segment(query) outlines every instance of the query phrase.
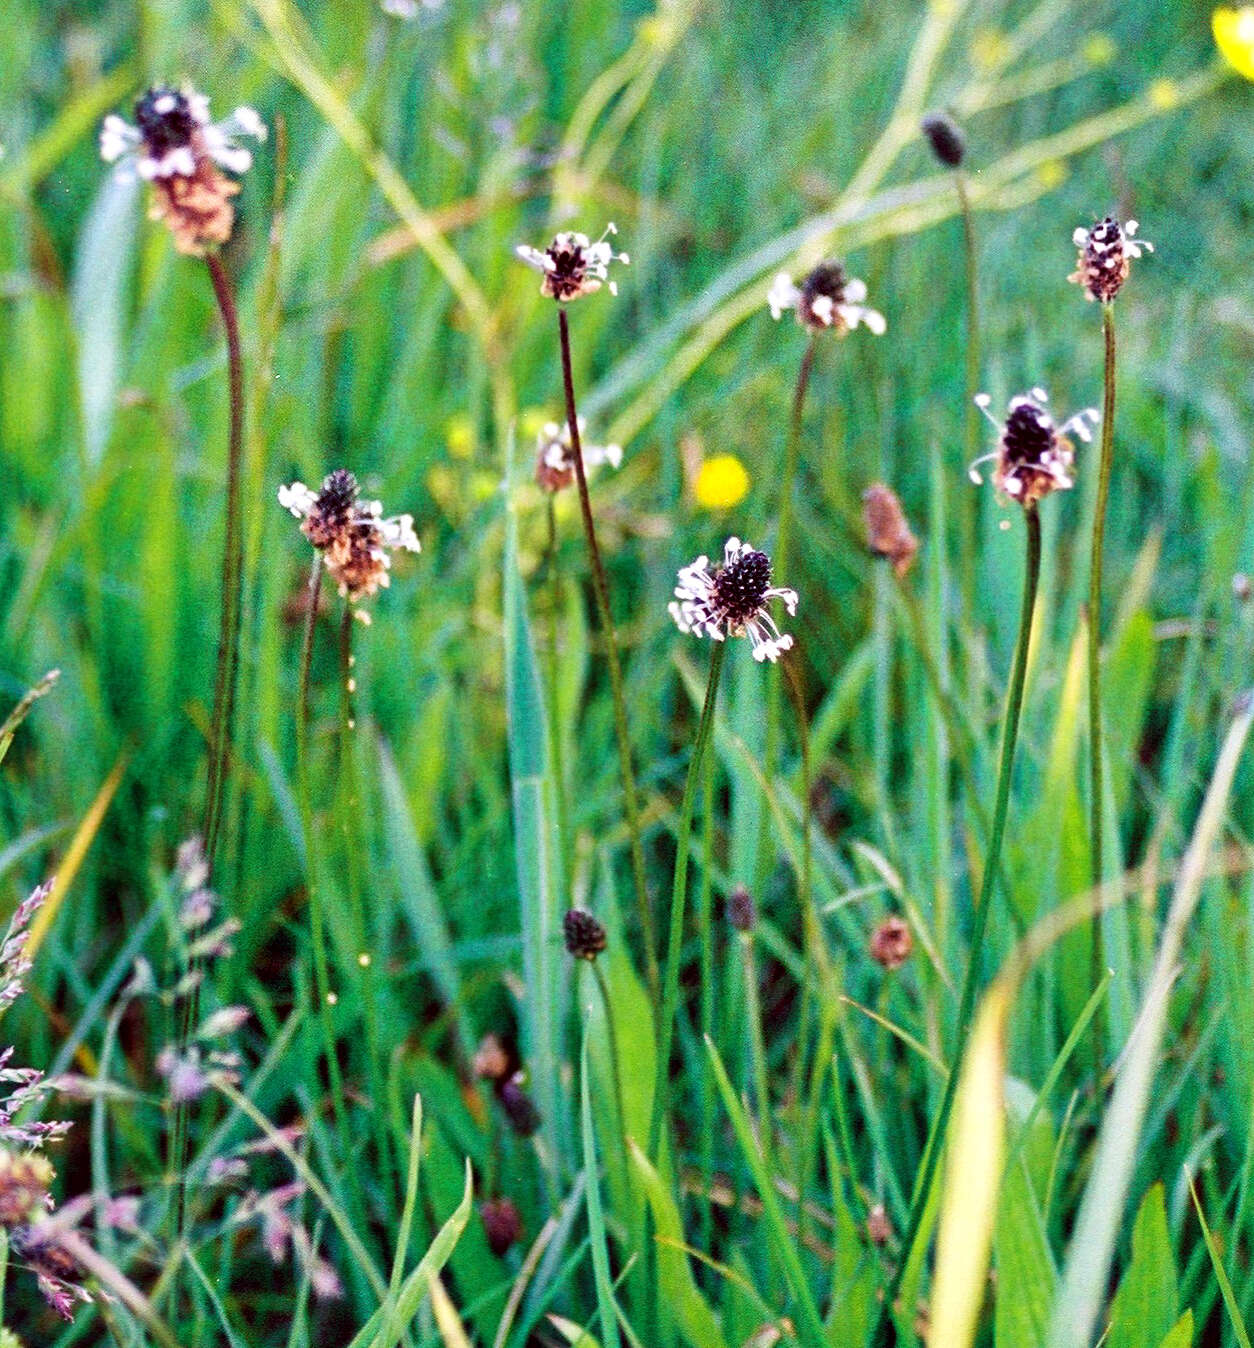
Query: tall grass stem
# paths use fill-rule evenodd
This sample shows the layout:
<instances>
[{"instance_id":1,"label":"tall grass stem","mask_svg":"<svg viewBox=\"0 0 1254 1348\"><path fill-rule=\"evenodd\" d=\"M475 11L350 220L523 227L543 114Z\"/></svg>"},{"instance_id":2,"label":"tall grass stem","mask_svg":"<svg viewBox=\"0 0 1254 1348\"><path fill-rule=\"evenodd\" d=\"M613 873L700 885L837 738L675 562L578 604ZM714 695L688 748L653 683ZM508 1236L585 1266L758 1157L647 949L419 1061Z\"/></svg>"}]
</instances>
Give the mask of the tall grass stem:
<instances>
[{"instance_id":1,"label":"tall grass stem","mask_svg":"<svg viewBox=\"0 0 1254 1348\"><path fill-rule=\"evenodd\" d=\"M676 840L676 855L670 911L668 941L665 960L662 1008L660 1021L656 1076L647 1153L656 1166L661 1167L660 1142L669 1107L669 1064L679 1000L679 981L687 887L687 876L693 811L697 785L701 779L703 759L712 734L719 681L726 654L726 641L713 642L708 680L696 739L688 769L681 805Z\"/></svg>"},{"instance_id":2,"label":"tall grass stem","mask_svg":"<svg viewBox=\"0 0 1254 1348\"><path fill-rule=\"evenodd\" d=\"M896 1270L885 1294L870 1341L872 1348L886 1348L892 1341L892 1310L916 1241L943 1146L959 1078L959 1070L967 1042L982 962L984 939L997 878L1007 816L1041 562L1041 529L1038 510L1032 505L1024 509L1027 543L1021 612L1002 735L992 830L974 914L969 956L960 998L956 1037L943 1098L924 1151L899 1252Z\"/></svg>"},{"instance_id":3,"label":"tall grass stem","mask_svg":"<svg viewBox=\"0 0 1254 1348\"><path fill-rule=\"evenodd\" d=\"M978 259L974 222L965 175L960 171L954 176L962 223L966 296L966 334L964 377L965 389L965 463L972 463L980 453L981 419L975 400L979 390L981 356L978 295ZM977 500L974 494L967 493L962 513L961 546L961 588L968 612L974 612Z\"/></svg>"},{"instance_id":4,"label":"tall grass stem","mask_svg":"<svg viewBox=\"0 0 1254 1348\"><path fill-rule=\"evenodd\" d=\"M593 585L607 654L624 796L624 807L630 838L631 862L646 959L646 971L650 990L656 1002L659 984L655 929L645 873L641 827L621 669L610 603L608 584L597 539L582 451L574 389L567 309L558 307L559 331L566 413L575 467L581 514L593 577Z\"/></svg>"}]
</instances>

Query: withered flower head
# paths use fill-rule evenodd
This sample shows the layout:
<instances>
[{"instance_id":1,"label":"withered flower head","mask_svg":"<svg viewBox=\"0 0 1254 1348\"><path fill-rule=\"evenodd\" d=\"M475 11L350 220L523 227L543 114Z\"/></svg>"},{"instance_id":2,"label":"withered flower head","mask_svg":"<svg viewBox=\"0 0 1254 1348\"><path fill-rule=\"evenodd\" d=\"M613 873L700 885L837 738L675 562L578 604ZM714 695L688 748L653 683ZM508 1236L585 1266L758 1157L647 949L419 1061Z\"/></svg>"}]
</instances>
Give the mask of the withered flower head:
<instances>
[{"instance_id":1,"label":"withered flower head","mask_svg":"<svg viewBox=\"0 0 1254 1348\"><path fill-rule=\"evenodd\" d=\"M504 1198L488 1200L481 1205L480 1212L488 1245L494 1255L499 1258L522 1237L522 1221L516 1206L510 1199Z\"/></svg>"},{"instance_id":2,"label":"withered flower head","mask_svg":"<svg viewBox=\"0 0 1254 1348\"><path fill-rule=\"evenodd\" d=\"M544 491L556 492L572 484L577 476L569 424L549 421L543 425L537 439L536 481ZM583 438L585 426L584 418L577 417L585 473L605 462L616 469L622 462L622 446L611 444L602 446L587 443Z\"/></svg>"},{"instance_id":3,"label":"withered flower head","mask_svg":"<svg viewBox=\"0 0 1254 1348\"><path fill-rule=\"evenodd\" d=\"M777 320L788 310L792 310L801 325L815 331L833 331L839 338L846 335L860 324L876 335L882 335L887 328L882 314L863 305L867 295L864 281L849 277L842 263L836 260L826 260L815 267L798 287L787 272L777 273L768 294L767 301L773 318Z\"/></svg>"},{"instance_id":4,"label":"withered flower head","mask_svg":"<svg viewBox=\"0 0 1254 1348\"><path fill-rule=\"evenodd\" d=\"M566 949L574 958L592 961L606 948L607 940L606 930L602 924L592 913L574 907L566 912L563 919L563 929Z\"/></svg>"},{"instance_id":5,"label":"withered flower head","mask_svg":"<svg viewBox=\"0 0 1254 1348\"><path fill-rule=\"evenodd\" d=\"M913 938L909 925L899 916L891 915L881 920L872 933L869 948L872 958L886 970L891 971L898 969L906 962L912 952Z\"/></svg>"},{"instance_id":6,"label":"withered flower head","mask_svg":"<svg viewBox=\"0 0 1254 1348\"><path fill-rule=\"evenodd\" d=\"M381 502L359 500L359 484L352 473L339 468L328 475L317 493L299 481L279 488L279 503L301 521L301 530L323 557L326 568L341 593L355 604L390 583L391 550L402 549L417 554L421 546L414 532L412 515L406 514L384 519Z\"/></svg>"},{"instance_id":7,"label":"withered flower head","mask_svg":"<svg viewBox=\"0 0 1254 1348\"><path fill-rule=\"evenodd\" d=\"M497 1096L512 1128L521 1137L528 1138L538 1131L542 1121L540 1112L525 1089L523 1072L519 1071L498 1085Z\"/></svg>"},{"instance_id":8,"label":"withered flower head","mask_svg":"<svg viewBox=\"0 0 1254 1348\"><path fill-rule=\"evenodd\" d=\"M919 126L937 159L947 167L956 168L961 165L965 156L966 146L965 136L956 121L946 113L940 112L926 115Z\"/></svg>"},{"instance_id":9,"label":"withered flower head","mask_svg":"<svg viewBox=\"0 0 1254 1348\"><path fill-rule=\"evenodd\" d=\"M749 636L755 661L773 661L794 645L791 635L780 633L768 609L768 600L781 599L790 617L795 614L798 598L793 589L772 587L770 557L733 537L726 542L723 563L711 571L708 557L703 555L679 571L674 601L669 604L669 612L681 631L721 641L728 637Z\"/></svg>"},{"instance_id":10,"label":"withered flower head","mask_svg":"<svg viewBox=\"0 0 1254 1348\"><path fill-rule=\"evenodd\" d=\"M1090 229L1078 228L1073 232L1073 242L1079 251L1076 270L1067 279L1084 287L1086 299L1107 303L1113 300L1129 276L1131 260L1140 259L1142 251L1154 252L1153 245L1147 241L1134 239L1138 226L1137 221L1129 220L1122 226L1115 217L1107 215Z\"/></svg>"},{"instance_id":11,"label":"withered flower head","mask_svg":"<svg viewBox=\"0 0 1254 1348\"><path fill-rule=\"evenodd\" d=\"M509 1073L510 1061L506 1048L496 1034L489 1032L483 1036L477 1048L472 1061L472 1068L477 1078L500 1082Z\"/></svg>"},{"instance_id":12,"label":"withered flower head","mask_svg":"<svg viewBox=\"0 0 1254 1348\"><path fill-rule=\"evenodd\" d=\"M241 106L220 123L211 122L208 97L191 90L154 85L135 102L135 126L112 114L105 118L100 135L101 158L153 184L151 217L167 223L179 251L196 257L229 240L234 220L232 197L239 193L239 185L220 170L242 175L252 164L252 153L237 142L241 136L265 139L267 129L254 109Z\"/></svg>"},{"instance_id":13,"label":"withered flower head","mask_svg":"<svg viewBox=\"0 0 1254 1348\"><path fill-rule=\"evenodd\" d=\"M734 929L742 933L751 932L756 925L757 917L756 906L748 888L743 885L736 885L727 897L726 904L726 912L727 920Z\"/></svg>"},{"instance_id":14,"label":"withered flower head","mask_svg":"<svg viewBox=\"0 0 1254 1348\"><path fill-rule=\"evenodd\" d=\"M883 1247L889 1243L893 1235L892 1225L883 1204L875 1204L868 1213L866 1227L869 1240L878 1247Z\"/></svg>"},{"instance_id":15,"label":"withered flower head","mask_svg":"<svg viewBox=\"0 0 1254 1348\"><path fill-rule=\"evenodd\" d=\"M627 265L630 260L626 252L615 252L607 238L618 231L611 221L599 239L591 243L587 236L579 232L567 231L557 234L549 246L542 250L526 245L516 245L515 254L525 264L542 273L541 293L562 303L593 293L607 283L611 294L617 295L617 285L609 276L609 265L615 261Z\"/></svg>"},{"instance_id":16,"label":"withered flower head","mask_svg":"<svg viewBox=\"0 0 1254 1348\"><path fill-rule=\"evenodd\" d=\"M1075 452L1067 434L1073 433L1086 443L1092 440L1092 430L1101 419L1097 409L1084 409L1057 426L1043 404L1049 400L1044 390L1037 387L1028 395L1019 395L1010 400L1005 424L998 423L988 410L991 400L988 394L977 395L975 402L999 432L998 449L973 463L968 471L972 481L978 484L983 481L977 465L994 460L993 482L999 492L1029 509L1054 490L1070 488L1073 484L1071 472Z\"/></svg>"},{"instance_id":17,"label":"withered flower head","mask_svg":"<svg viewBox=\"0 0 1254 1348\"><path fill-rule=\"evenodd\" d=\"M45 1156L37 1152L17 1154L0 1148L0 1226L7 1230L30 1223L52 1209L53 1203L49 1190L55 1174L54 1168Z\"/></svg>"},{"instance_id":18,"label":"withered flower head","mask_svg":"<svg viewBox=\"0 0 1254 1348\"><path fill-rule=\"evenodd\" d=\"M918 550L919 544L909 527L896 494L884 484L874 483L863 492L864 514L868 548L873 554L890 560L898 577L903 578L908 574Z\"/></svg>"}]
</instances>

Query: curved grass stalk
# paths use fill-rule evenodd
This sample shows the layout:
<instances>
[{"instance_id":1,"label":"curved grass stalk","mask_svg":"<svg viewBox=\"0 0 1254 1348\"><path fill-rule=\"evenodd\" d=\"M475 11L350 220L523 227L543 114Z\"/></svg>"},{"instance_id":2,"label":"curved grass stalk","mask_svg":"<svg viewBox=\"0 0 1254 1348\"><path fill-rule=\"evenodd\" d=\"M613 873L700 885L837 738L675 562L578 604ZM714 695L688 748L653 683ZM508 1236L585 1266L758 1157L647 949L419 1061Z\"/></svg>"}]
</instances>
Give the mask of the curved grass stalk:
<instances>
[{"instance_id":1,"label":"curved grass stalk","mask_svg":"<svg viewBox=\"0 0 1254 1348\"><path fill-rule=\"evenodd\" d=\"M632 760L630 737L621 669L610 603L608 583L597 539L581 445L573 381L568 319L565 307L558 307L559 333L566 412L575 468L581 515L593 578L593 586L606 649L624 796L624 807L630 838L630 850L637 905L646 957L646 969L650 990L656 1000L659 976L654 926L645 873L639 808Z\"/></svg>"},{"instance_id":2,"label":"curved grass stalk","mask_svg":"<svg viewBox=\"0 0 1254 1348\"><path fill-rule=\"evenodd\" d=\"M1035 505L1023 510L1028 541L1019 629L1007 698L991 837L974 914L970 951L960 999L956 1036L945 1093L927 1141L899 1251L896 1270L885 1293L870 1341L872 1348L886 1348L892 1341L892 1310L917 1239L944 1143L970 1030L988 917L995 887L1006 821L1026 676L1027 660L1041 564L1041 526Z\"/></svg>"}]
</instances>

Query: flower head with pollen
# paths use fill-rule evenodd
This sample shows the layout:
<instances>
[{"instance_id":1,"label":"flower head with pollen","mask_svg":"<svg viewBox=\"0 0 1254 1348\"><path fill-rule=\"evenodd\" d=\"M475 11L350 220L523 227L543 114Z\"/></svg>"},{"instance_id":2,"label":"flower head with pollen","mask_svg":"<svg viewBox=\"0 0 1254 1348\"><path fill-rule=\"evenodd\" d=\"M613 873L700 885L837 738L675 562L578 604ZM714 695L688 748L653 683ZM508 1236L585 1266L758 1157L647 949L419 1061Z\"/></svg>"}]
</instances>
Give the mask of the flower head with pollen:
<instances>
[{"instance_id":1,"label":"flower head with pollen","mask_svg":"<svg viewBox=\"0 0 1254 1348\"><path fill-rule=\"evenodd\" d=\"M536 482L546 492L556 492L572 484L576 477L576 468L569 424L549 421L543 424L537 438ZM585 471L606 463L617 469L622 461L622 446L611 444L602 446L586 443L583 438L585 422L580 416L576 422L580 433L581 449Z\"/></svg>"},{"instance_id":2,"label":"flower head with pollen","mask_svg":"<svg viewBox=\"0 0 1254 1348\"><path fill-rule=\"evenodd\" d=\"M542 250L526 245L516 245L515 254L525 264L542 273L541 294L564 303L595 292L607 283L611 294L617 294L617 284L609 278L609 266L616 262L626 265L631 261L625 252L615 252L607 237L618 232L611 221L599 239L592 243L583 233L568 231L557 234L549 246Z\"/></svg>"},{"instance_id":3,"label":"flower head with pollen","mask_svg":"<svg viewBox=\"0 0 1254 1348\"><path fill-rule=\"evenodd\" d=\"M1069 281L1082 285L1087 299L1107 303L1113 300L1129 276L1131 260L1139 259L1143 250L1153 253L1153 244L1133 237L1138 229L1137 220L1128 220L1123 226L1115 217L1107 215L1088 229L1080 227L1073 232L1073 241L1079 252L1076 271L1068 277Z\"/></svg>"},{"instance_id":4,"label":"flower head with pollen","mask_svg":"<svg viewBox=\"0 0 1254 1348\"><path fill-rule=\"evenodd\" d=\"M301 522L301 530L323 557L326 568L341 593L354 605L390 583L391 552L398 549L418 553L421 545L414 532L412 514L383 518L381 502L359 500L360 487L353 473L340 469L327 475L318 493L299 481L279 488L279 503Z\"/></svg>"},{"instance_id":5,"label":"flower head with pollen","mask_svg":"<svg viewBox=\"0 0 1254 1348\"><path fill-rule=\"evenodd\" d=\"M861 324L877 336L887 331L884 317L877 311L864 306L866 286L860 279L849 277L842 263L836 260L827 260L815 267L798 286L786 271L777 274L768 293L767 301L773 318L777 320L788 310L793 310L800 324L814 331L833 331L841 338Z\"/></svg>"},{"instance_id":6,"label":"flower head with pollen","mask_svg":"<svg viewBox=\"0 0 1254 1348\"><path fill-rule=\"evenodd\" d=\"M703 555L679 571L674 600L668 610L681 631L722 641L727 637L749 636L755 661L774 661L793 646L792 636L780 632L769 612L768 603L772 598L781 600L790 616L795 615L798 598L794 590L773 587L770 557L733 537L726 542L723 563L711 570L708 557Z\"/></svg>"},{"instance_id":7,"label":"flower head with pollen","mask_svg":"<svg viewBox=\"0 0 1254 1348\"><path fill-rule=\"evenodd\" d=\"M1221 54L1231 67L1248 80L1254 81L1254 5L1246 5L1236 9L1223 6L1214 10L1212 16L1212 31L1217 46Z\"/></svg>"},{"instance_id":8,"label":"flower head with pollen","mask_svg":"<svg viewBox=\"0 0 1254 1348\"><path fill-rule=\"evenodd\" d=\"M241 106L220 123L211 122L208 97L189 89L181 90L154 85L136 101L134 126L115 114L105 118L100 135L100 153L106 163L117 163L121 172L132 173L153 184L152 217L168 224L179 252L199 256L230 238L235 212L231 200L241 189L222 170L239 176L252 165L252 153L238 142L243 135L264 141L267 129L254 109Z\"/></svg>"},{"instance_id":9,"label":"flower head with pollen","mask_svg":"<svg viewBox=\"0 0 1254 1348\"><path fill-rule=\"evenodd\" d=\"M988 394L977 395L975 403L999 431L998 448L975 462L968 471L972 481L978 484L983 480L978 470L979 463L995 461L993 480L999 492L1027 508L1033 506L1053 490L1071 488L1074 451L1068 436L1071 432L1087 443L1091 441L1093 429L1101 419L1097 409L1084 409L1057 426L1044 405L1049 399L1040 387L1011 399L1005 424L998 423L988 410L991 400Z\"/></svg>"}]
</instances>

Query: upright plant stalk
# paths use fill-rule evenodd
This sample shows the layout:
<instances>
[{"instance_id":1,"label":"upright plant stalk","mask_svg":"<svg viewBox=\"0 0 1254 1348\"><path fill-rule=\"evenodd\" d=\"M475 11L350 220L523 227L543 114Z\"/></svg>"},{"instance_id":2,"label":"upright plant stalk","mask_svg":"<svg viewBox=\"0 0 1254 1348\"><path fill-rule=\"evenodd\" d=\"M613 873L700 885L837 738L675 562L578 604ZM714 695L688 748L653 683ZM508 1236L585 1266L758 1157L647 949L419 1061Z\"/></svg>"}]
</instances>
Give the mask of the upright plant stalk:
<instances>
[{"instance_id":1,"label":"upright plant stalk","mask_svg":"<svg viewBox=\"0 0 1254 1348\"><path fill-rule=\"evenodd\" d=\"M704 805L702 869L697 914L700 943L700 1028L703 1041L714 1037L715 982L714 975L714 945L712 923L714 847L715 839L715 753L706 756L703 777L703 801ZM700 1067L700 1155L703 1201L701 1212L701 1249L710 1250L713 1234L712 1176L714 1165L714 1085L711 1066L706 1056Z\"/></svg>"},{"instance_id":2,"label":"upright plant stalk","mask_svg":"<svg viewBox=\"0 0 1254 1348\"><path fill-rule=\"evenodd\" d=\"M559 681L559 626L562 602L561 572L558 565L556 516L554 498L550 492L547 499L547 539L544 565L550 589L549 629L545 652L545 674L551 759L556 786L557 818L563 894L569 894L573 872L573 840L571 835L561 719L561 703Z\"/></svg>"},{"instance_id":3,"label":"upright plant stalk","mask_svg":"<svg viewBox=\"0 0 1254 1348\"><path fill-rule=\"evenodd\" d=\"M225 334L228 359L229 416L224 547L221 574L220 617L205 802L201 830L206 860L213 877L228 772L238 659L243 559L243 537L240 504L243 450L244 404L243 371L238 315L233 289L218 251L206 254L206 263ZM177 1186L175 1209L177 1234L182 1236L186 1214L184 1185L181 1178L188 1137L189 1102L181 1099L176 1106L171 1137L170 1159ZM203 975L204 959L196 955L189 966L190 986L179 1015L178 1046L181 1054L187 1049L199 1012L199 977Z\"/></svg>"},{"instance_id":4,"label":"upright plant stalk","mask_svg":"<svg viewBox=\"0 0 1254 1348\"><path fill-rule=\"evenodd\" d=\"M656 1073L647 1154L655 1165L660 1165L662 1132L669 1106L669 1062L679 1001L679 978L687 888L687 876L693 809L697 786L701 778L703 760L713 729L718 686L726 653L726 641L713 642L708 680L695 743L687 774L681 805L676 841L677 848L672 890Z\"/></svg>"},{"instance_id":5,"label":"upright plant stalk","mask_svg":"<svg viewBox=\"0 0 1254 1348\"><path fill-rule=\"evenodd\" d=\"M650 990L656 1003L659 980L654 922L646 883L640 821L622 676L610 604L608 584L597 539L581 445L575 399L567 313L565 307L558 307L559 330L565 402L583 524L593 577L594 590L607 653L624 795L624 804L629 833L632 865L638 908L646 954L646 969Z\"/></svg>"},{"instance_id":6,"label":"upright plant stalk","mask_svg":"<svg viewBox=\"0 0 1254 1348\"><path fill-rule=\"evenodd\" d=\"M1027 542L1024 584L1018 634L1004 719L992 829L974 916L970 951L961 994L956 1038L942 1104L928 1138L915 1188L895 1272L884 1297L870 1341L872 1348L882 1348L891 1343L892 1309L913 1251L944 1142L970 1028L988 918L999 869L1023 699L1028 653L1040 571L1041 553L1041 529L1036 505L1024 508Z\"/></svg>"},{"instance_id":7,"label":"upright plant stalk","mask_svg":"<svg viewBox=\"0 0 1254 1348\"><path fill-rule=\"evenodd\" d=\"M622 1144L625 1150L628 1131L621 1082L621 1069L618 1042L613 1007L604 973L599 960L590 961L605 1013L617 1116Z\"/></svg>"},{"instance_id":8,"label":"upright plant stalk","mask_svg":"<svg viewBox=\"0 0 1254 1348\"><path fill-rule=\"evenodd\" d=\"M1090 853L1093 905L1091 949L1091 980L1094 987L1102 980L1105 962L1100 893L1104 870L1103 841L1103 754L1101 700L1101 599L1104 535L1113 459L1113 438L1116 392L1116 347L1113 303L1102 302L1104 345L1104 390L1097 497L1092 538L1088 608L1088 690L1090 737ZM1101 1036L1099 1023L1096 1038L1100 1069Z\"/></svg>"},{"instance_id":9,"label":"upright plant stalk","mask_svg":"<svg viewBox=\"0 0 1254 1348\"><path fill-rule=\"evenodd\" d=\"M325 922L312 803L309 739L309 696L313 643L318 611L323 564L322 554L315 554L308 583L300 662L297 719L297 781L302 830L305 842L306 879L315 979L330 1089L342 1154L348 1156L349 1138L342 1081L336 1048L325 931Z\"/></svg>"},{"instance_id":10,"label":"upright plant stalk","mask_svg":"<svg viewBox=\"0 0 1254 1348\"><path fill-rule=\"evenodd\" d=\"M239 657L243 538L240 495L242 474L244 403L242 358L237 309L232 286L219 253L209 252L206 262L225 332L227 346L230 408L226 492L226 525L221 580L221 607L210 745L209 772L203 831L206 856L212 869L218 846L228 770Z\"/></svg>"},{"instance_id":11,"label":"upright plant stalk","mask_svg":"<svg viewBox=\"0 0 1254 1348\"><path fill-rule=\"evenodd\" d=\"M789 578L789 550L791 541L793 497L799 465L802 425L805 401L816 355L818 334L812 334L809 339L799 368L793 396L789 433L784 455L775 552L775 574L786 582ZM768 783L773 781L779 749L780 725L780 672L772 667L768 674L766 720L763 761L764 775ZM769 809L762 812L754 889L761 894L771 870Z\"/></svg>"}]
</instances>

